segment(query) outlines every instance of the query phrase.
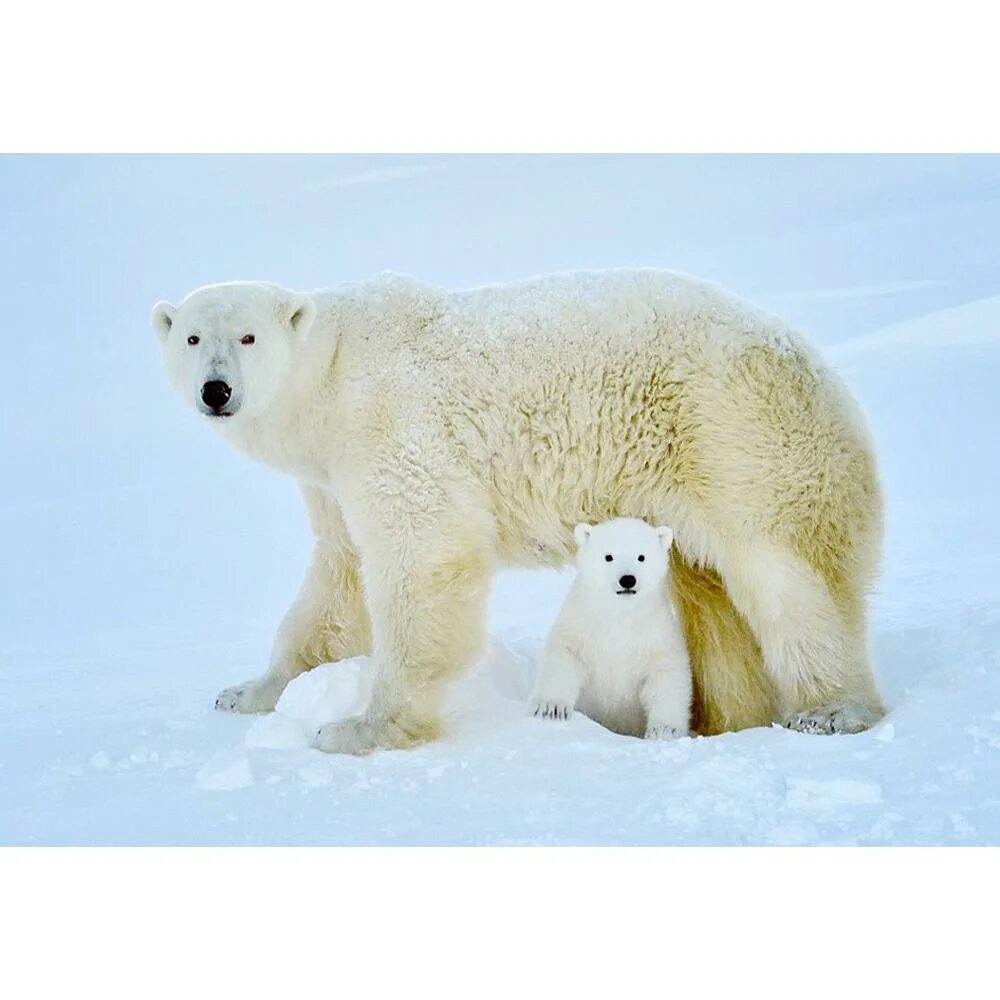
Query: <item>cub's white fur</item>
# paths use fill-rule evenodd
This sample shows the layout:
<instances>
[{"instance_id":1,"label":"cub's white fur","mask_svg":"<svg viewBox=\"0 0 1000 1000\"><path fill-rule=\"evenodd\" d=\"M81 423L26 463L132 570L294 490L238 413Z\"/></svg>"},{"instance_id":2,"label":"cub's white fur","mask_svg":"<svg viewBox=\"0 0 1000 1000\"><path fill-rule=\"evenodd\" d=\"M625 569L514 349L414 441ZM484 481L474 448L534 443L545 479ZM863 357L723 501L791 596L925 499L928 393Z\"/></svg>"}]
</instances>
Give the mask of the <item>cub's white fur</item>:
<instances>
[{"instance_id":1,"label":"cub's white fur","mask_svg":"<svg viewBox=\"0 0 1000 1000\"><path fill-rule=\"evenodd\" d=\"M683 633L667 589L668 555L674 535L669 527L653 528L638 519L617 518L592 527L581 523L575 530L578 573L544 646L532 703L534 714L549 719L566 719L575 708L615 732L663 740L688 734L692 696L691 672Z\"/></svg>"}]
</instances>

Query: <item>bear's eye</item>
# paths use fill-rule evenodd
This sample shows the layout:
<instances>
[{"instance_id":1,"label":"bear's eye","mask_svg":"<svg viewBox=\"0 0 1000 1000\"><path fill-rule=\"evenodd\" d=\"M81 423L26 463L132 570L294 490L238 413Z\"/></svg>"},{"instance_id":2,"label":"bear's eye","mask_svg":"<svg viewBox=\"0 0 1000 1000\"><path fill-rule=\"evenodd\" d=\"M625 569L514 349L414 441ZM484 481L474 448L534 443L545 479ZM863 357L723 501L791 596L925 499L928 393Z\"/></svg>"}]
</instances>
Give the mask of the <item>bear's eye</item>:
<instances>
[{"instance_id":1,"label":"bear's eye","mask_svg":"<svg viewBox=\"0 0 1000 1000\"><path fill-rule=\"evenodd\" d=\"M641 554L637 557L639 562L644 562L645 558L645 556Z\"/></svg>"},{"instance_id":2,"label":"bear's eye","mask_svg":"<svg viewBox=\"0 0 1000 1000\"><path fill-rule=\"evenodd\" d=\"M241 339L241 344L246 345L251 345L255 343L255 336L252 334L245 334Z\"/></svg>"},{"instance_id":3,"label":"bear's eye","mask_svg":"<svg viewBox=\"0 0 1000 1000\"><path fill-rule=\"evenodd\" d=\"M196 335L190 335L187 339L187 343L192 346L199 344L200 338Z\"/></svg>"},{"instance_id":4,"label":"bear's eye","mask_svg":"<svg viewBox=\"0 0 1000 1000\"><path fill-rule=\"evenodd\" d=\"M613 557L610 553L605 555L605 559L608 563L609 562L613 561Z\"/></svg>"}]
</instances>

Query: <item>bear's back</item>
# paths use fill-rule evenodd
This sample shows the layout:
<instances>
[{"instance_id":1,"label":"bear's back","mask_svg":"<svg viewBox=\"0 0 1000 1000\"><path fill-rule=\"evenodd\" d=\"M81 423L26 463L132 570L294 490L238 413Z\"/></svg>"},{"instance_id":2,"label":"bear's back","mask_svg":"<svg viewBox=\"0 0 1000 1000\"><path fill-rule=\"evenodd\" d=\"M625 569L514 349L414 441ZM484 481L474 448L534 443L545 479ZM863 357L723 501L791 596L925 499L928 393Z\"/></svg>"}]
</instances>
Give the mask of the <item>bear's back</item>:
<instances>
[{"instance_id":1,"label":"bear's back","mask_svg":"<svg viewBox=\"0 0 1000 1000\"><path fill-rule=\"evenodd\" d=\"M561 272L502 284L482 286L445 293L446 317L468 329L476 329L495 340L541 333L555 327L568 336L596 331L611 332L617 327L634 332L654 320L679 319L701 313L739 312L750 307L718 285L677 272L651 268L625 268L617 269Z\"/></svg>"},{"instance_id":2,"label":"bear's back","mask_svg":"<svg viewBox=\"0 0 1000 1000\"><path fill-rule=\"evenodd\" d=\"M567 350L598 346L612 358L619 352L623 360L638 350L693 350L697 355L726 353L752 340L801 349L801 338L777 318L713 282L679 272L654 268L620 268L561 272L498 284L451 290L424 284L408 276L387 272L365 282L318 295L321 316L362 333L377 352L409 351L438 360L452 358L466 366L480 357L489 357L490 365L509 363L520 370L553 360L563 366Z\"/></svg>"}]
</instances>

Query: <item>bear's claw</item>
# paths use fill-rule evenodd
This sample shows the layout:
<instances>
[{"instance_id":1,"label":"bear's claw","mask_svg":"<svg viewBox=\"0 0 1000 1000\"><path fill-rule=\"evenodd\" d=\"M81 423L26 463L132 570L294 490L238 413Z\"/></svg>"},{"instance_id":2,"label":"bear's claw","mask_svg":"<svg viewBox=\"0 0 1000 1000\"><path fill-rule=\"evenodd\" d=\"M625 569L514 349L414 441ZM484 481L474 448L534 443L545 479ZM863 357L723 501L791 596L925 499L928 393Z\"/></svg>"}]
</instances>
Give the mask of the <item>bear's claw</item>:
<instances>
[{"instance_id":1,"label":"bear's claw","mask_svg":"<svg viewBox=\"0 0 1000 1000\"><path fill-rule=\"evenodd\" d=\"M562 703L552 702L539 702L533 708L533 716L541 718L562 721L569 719L572 714L573 710L570 706Z\"/></svg>"},{"instance_id":2,"label":"bear's claw","mask_svg":"<svg viewBox=\"0 0 1000 1000\"><path fill-rule=\"evenodd\" d=\"M241 711L240 706L243 700L245 693L245 687L240 686L226 689L218 695L215 701L215 709L220 711L235 712Z\"/></svg>"},{"instance_id":3,"label":"bear's claw","mask_svg":"<svg viewBox=\"0 0 1000 1000\"><path fill-rule=\"evenodd\" d=\"M644 739L656 741L676 740L683 734L677 727L666 724L650 725L646 731Z\"/></svg>"},{"instance_id":4,"label":"bear's claw","mask_svg":"<svg viewBox=\"0 0 1000 1000\"><path fill-rule=\"evenodd\" d=\"M883 713L862 705L846 704L824 707L809 711L790 713L783 718L781 724L786 728L800 732L817 735L846 734L856 734L867 730L879 721Z\"/></svg>"},{"instance_id":5,"label":"bear's claw","mask_svg":"<svg viewBox=\"0 0 1000 1000\"><path fill-rule=\"evenodd\" d=\"M248 714L272 711L276 704L279 692L276 693L274 687L265 683L246 682L223 690L215 700L214 706L216 710L235 713Z\"/></svg>"}]
</instances>

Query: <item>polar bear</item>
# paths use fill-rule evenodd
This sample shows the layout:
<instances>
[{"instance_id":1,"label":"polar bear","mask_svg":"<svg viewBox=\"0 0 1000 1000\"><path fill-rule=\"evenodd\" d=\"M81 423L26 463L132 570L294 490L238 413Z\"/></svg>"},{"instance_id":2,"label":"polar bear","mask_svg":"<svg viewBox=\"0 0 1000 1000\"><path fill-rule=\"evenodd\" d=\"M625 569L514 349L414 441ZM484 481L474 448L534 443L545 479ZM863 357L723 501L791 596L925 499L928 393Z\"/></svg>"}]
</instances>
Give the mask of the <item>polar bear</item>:
<instances>
[{"instance_id":1,"label":"polar bear","mask_svg":"<svg viewBox=\"0 0 1000 1000\"><path fill-rule=\"evenodd\" d=\"M465 291L444 291L394 274L311 295L258 281L200 287L175 307L163 301L152 312L169 378L182 399L235 448L299 480L317 540L307 577L280 627L265 674L221 693L217 707L240 712L271 711L288 680L319 663L371 653L379 666L367 713L323 729L318 744L326 750L361 753L384 747L411 747L439 736L441 687L483 651L489 580L499 565L561 566L573 558L573 526L627 515L674 528L671 582L695 675L693 729L706 734L779 722L817 733L861 731L883 715L866 648L866 596L876 572L881 538L881 497L872 445L862 416L842 382L792 329L710 282L652 268L557 274Z\"/></svg>"},{"instance_id":2,"label":"polar bear","mask_svg":"<svg viewBox=\"0 0 1000 1000\"><path fill-rule=\"evenodd\" d=\"M544 645L532 701L532 713L546 719L567 719L577 706L583 713L615 732L658 740L688 735L692 696L691 673L684 636L666 584L673 533L668 526L654 528L635 518L616 518L593 527L580 523L574 532L578 547L576 577Z\"/></svg>"}]
</instances>

